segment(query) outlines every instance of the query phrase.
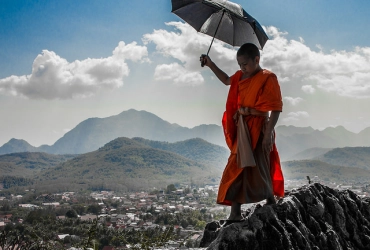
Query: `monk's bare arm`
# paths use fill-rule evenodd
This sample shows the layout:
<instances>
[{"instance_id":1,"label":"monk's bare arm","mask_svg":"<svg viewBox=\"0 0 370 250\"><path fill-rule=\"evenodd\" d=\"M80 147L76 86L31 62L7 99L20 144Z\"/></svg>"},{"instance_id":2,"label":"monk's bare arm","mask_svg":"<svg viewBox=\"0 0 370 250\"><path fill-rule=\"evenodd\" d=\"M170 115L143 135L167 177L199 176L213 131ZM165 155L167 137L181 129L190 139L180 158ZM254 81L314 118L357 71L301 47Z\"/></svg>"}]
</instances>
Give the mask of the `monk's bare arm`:
<instances>
[{"instance_id":1,"label":"monk's bare arm","mask_svg":"<svg viewBox=\"0 0 370 250\"><path fill-rule=\"evenodd\" d=\"M273 138L273 131L276 124L279 118L279 116L281 112L279 111L272 111L270 115L269 120L267 124L264 132L264 136L262 144L263 144L263 148L266 152L270 152L272 150Z\"/></svg>"},{"instance_id":2,"label":"monk's bare arm","mask_svg":"<svg viewBox=\"0 0 370 250\"><path fill-rule=\"evenodd\" d=\"M204 65L208 66L220 81L226 85L230 85L230 77L224 72L219 68L218 67L208 56L204 56L200 58L200 61L203 61Z\"/></svg>"},{"instance_id":3,"label":"monk's bare arm","mask_svg":"<svg viewBox=\"0 0 370 250\"><path fill-rule=\"evenodd\" d=\"M279 116L281 112L279 111L272 111L269 118L269 121L266 127L266 132L268 133L272 133L273 130L279 118Z\"/></svg>"}]
</instances>

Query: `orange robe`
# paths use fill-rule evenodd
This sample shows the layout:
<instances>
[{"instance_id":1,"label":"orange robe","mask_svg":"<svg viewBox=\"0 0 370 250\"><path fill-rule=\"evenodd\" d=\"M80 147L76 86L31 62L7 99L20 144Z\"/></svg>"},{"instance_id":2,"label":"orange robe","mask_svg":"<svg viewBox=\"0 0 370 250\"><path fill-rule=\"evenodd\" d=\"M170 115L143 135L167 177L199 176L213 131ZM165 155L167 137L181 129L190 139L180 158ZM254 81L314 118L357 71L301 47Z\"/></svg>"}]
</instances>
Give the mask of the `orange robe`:
<instances>
[{"instance_id":1,"label":"orange robe","mask_svg":"<svg viewBox=\"0 0 370 250\"><path fill-rule=\"evenodd\" d=\"M222 121L226 142L231 151L229 159L224 171L219 188L217 203L225 205L231 205L232 201L226 199L227 192L232 184L244 170L238 166L236 153L237 151L237 129L235 121L233 117L237 110L241 107L247 107L255 109L262 112L275 111L282 111L282 100L280 88L275 74L267 70L262 70L252 77L241 80L242 72L239 70L230 78L231 84L226 104L226 109ZM284 196L284 180L280 164L280 159L274 142L272 151L270 154L270 172L272 185L272 189L273 194L281 197ZM251 139L251 143L252 151L256 149L257 143L267 117L250 115L245 117L245 121L248 127Z\"/></svg>"}]
</instances>

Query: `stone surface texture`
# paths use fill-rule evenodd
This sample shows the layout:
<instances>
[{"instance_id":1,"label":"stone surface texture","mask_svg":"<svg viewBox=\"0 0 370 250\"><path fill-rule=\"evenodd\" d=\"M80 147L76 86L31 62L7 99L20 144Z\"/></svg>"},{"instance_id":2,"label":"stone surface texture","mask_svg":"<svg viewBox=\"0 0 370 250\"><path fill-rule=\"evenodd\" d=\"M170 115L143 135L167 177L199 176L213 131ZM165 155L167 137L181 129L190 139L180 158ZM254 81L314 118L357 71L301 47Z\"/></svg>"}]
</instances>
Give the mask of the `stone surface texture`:
<instances>
[{"instance_id":1,"label":"stone surface texture","mask_svg":"<svg viewBox=\"0 0 370 250\"><path fill-rule=\"evenodd\" d=\"M256 204L246 212L245 220L223 227L221 222L215 221L207 224L200 246L212 250L235 250L244 249L253 250L257 249L276 250L302 249L307 250L335 250L370 249L370 198L362 199L350 190L338 191L318 183L314 183L291 191L289 195L279 200L276 205L264 205Z\"/></svg>"}]
</instances>

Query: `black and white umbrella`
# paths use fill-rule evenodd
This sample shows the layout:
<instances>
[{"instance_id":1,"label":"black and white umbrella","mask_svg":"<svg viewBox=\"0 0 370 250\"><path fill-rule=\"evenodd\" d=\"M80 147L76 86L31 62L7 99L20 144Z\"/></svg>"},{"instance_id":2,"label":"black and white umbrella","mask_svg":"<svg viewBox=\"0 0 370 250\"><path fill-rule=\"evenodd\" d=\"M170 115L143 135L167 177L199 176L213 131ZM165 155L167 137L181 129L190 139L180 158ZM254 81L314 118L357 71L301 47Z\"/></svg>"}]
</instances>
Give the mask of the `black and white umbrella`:
<instances>
[{"instance_id":1,"label":"black and white umbrella","mask_svg":"<svg viewBox=\"0 0 370 250\"><path fill-rule=\"evenodd\" d=\"M233 46L240 46L246 43L254 43L261 51L263 47L268 39L268 37L260 24L238 4L225 0L172 0L172 12L178 16L194 28L199 32L212 36L213 38L207 53L208 54L212 45L214 38L218 39Z\"/></svg>"}]
</instances>

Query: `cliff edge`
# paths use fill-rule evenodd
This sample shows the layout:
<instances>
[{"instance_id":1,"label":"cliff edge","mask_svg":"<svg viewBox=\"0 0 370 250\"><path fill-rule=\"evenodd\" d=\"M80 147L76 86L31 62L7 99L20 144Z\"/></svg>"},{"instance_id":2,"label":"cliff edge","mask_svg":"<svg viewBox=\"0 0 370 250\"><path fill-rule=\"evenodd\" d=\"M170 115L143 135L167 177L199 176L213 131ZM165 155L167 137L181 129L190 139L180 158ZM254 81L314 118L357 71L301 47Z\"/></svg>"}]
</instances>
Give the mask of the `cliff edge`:
<instances>
[{"instance_id":1,"label":"cliff edge","mask_svg":"<svg viewBox=\"0 0 370 250\"><path fill-rule=\"evenodd\" d=\"M262 206L258 204L246 211L245 220L223 227L216 221L207 224L200 246L211 250L266 249L270 250L305 249L325 250L354 249L370 249L370 198L362 199L350 190L338 191L318 183L314 183L292 191L285 197L279 200L276 205Z\"/></svg>"}]
</instances>

